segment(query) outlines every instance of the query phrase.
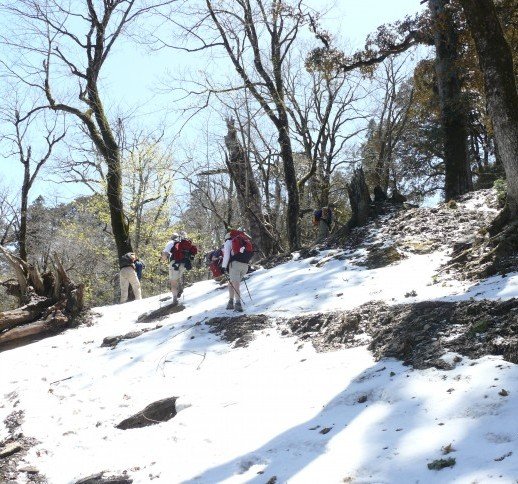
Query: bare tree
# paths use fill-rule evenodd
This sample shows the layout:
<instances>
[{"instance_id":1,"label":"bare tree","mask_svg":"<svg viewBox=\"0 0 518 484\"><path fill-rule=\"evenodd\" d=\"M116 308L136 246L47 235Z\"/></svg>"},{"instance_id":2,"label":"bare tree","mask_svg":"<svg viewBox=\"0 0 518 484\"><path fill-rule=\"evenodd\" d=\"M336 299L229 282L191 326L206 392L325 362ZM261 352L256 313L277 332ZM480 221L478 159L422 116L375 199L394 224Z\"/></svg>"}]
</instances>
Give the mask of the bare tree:
<instances>
[{"instance_id":1,"label":"bare tree","mask_svg":"<svg viewBox=\"0 0 518 484\"><path fill-rule=\"evenodd\" d=\"M394 58L388 58L380 67L381 74L377 80L382 97L380 107L370 124L368 136L363 148L363 163L369 183L377 199L386 199L390 187L394 193L398 191L397 182L398 184L396 164L397 149L408 126L410 110L413 104L413 86L406 81L404 69L405 65L404 61L396 63Z\"/></svg>"},{"instance_id":2,"label":"bare tree","mask_svg":"<svg viewBox=\"0 0 518 484\"><path fill-rule=\"evenodd\" d=\"M263 214L261 195L253 173L252 166L249 155L250 151L245 151L239 141L234 119L227 119L227 134L225 137L225 144L227 149L226 164L230 175L236 187L239 200L244 214L247 220L251 235L256 245L256 251L266 257L279 250L279 243L274 236L268 223Z\"/></svg>"},{"instance_id":3,"label":"bare tree","mask_svg":"<svg viewBox=\"0 0 518 484\"><path fill-rule=\"evenodd\" d=\"M49 162L54 149L64 138L66 134L63 116L43 116L39 110L32 109L27 113L22 114L20 105L17 101L12 108L3 113L4 120L12 126L12 133L4 135L4 140L10 144L10 151L4 155L10 158L15 156L23 167L23 177L20 193L20 210L19 223L16 237L18 245L20 259L27 262L27 228L29 193L42 168ZM30 137L31 131L41 133L43 149L38 151L31 142Z\"/></svg>"},{"instance_id":4,"label":"bare tree","mask_svg":"<svg viewBox=\"0 0 518 484\"><path fill-rule=\"evenodd\" d=\"M0 246L4 246L13 242L14 242L16 230L19 225L19 213L16 207L16 203L12 194L8 187L0 186Z\"/></svg>"},{"instance_id":5,"label":"bare tree","mask_svg":"<svg viewBox=\"0 0 518 484\"><path fill-rule=\"evenodd\" d=\"M72 4L65 0L20 0L15 3L2 2L2 10L23 22L25 27L24 31L5 38L12 47L25 51L29 59L34 61L34 66L7 67L22 82L39 91L46 100L48 109L74 116L81 124L106 164L106 193L109 205L112 230L119 257L132 249L128 223L124 210L122 192L121 150L114 133L114 128L108 117L99 83L102 70L117 40L136 18L156 8L158 4L149 4L139 0L106 0L102 2L83 0ZM74 90L67 94L59 87L64 72L76 82L70 84ZM171 4L174 0L165 0L158 5ZM43 65L42 71L36 67Z\"/></svg>"},{"instance_id":6,"label":"bare tree","mask_svg":"<svg viewBox=\"0 0 518 484\"><path fill-rule=\"evenodd\" d=\"M367 114L362 111L359 102L367 96L367 90L360 84L366 84L356 75L333 71L325 74L318 72L302 73L293 66L286 74L286 89L290 116L293 122L295 135L309 164L306 171L299 176L298 185L302 197L305 186L309 181L314 201L320 207L328 205L330 201L331 177L335 171L349 162L347 154L350 142L365 129Z\"/></svg>"},{"instance_id":7,"label":"bare tree","mask_svg":"<svg viewBox=\"0 0 518 484\"><path fill-rule=\"evenodd\" d=\"M203 20L189 31L201 44L190 50L198 50L222 46L242 82L242 87L250 92L276 129L288 200L286 218L286 224L290 250L300 247L299 228L299 195L290 130L290 121L286 103L285 83L283 73L286 57L297 37L302 26L307 23L307 17L300 9L300 3L275 0L268 2L264 0L227 0L217 3L210 0L205 0L205 12L201 13Z\"/></svg>"}]
</instances>

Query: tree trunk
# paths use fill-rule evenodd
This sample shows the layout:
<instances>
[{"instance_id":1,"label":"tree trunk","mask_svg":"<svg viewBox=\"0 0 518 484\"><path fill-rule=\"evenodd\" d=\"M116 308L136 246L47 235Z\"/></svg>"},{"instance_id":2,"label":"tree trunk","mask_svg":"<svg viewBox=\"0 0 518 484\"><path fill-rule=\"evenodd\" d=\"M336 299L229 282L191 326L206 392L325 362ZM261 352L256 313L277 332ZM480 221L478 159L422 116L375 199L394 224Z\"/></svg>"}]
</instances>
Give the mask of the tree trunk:
<instances>
[{"instance_id":1,"label":"tree trunk","mask_svg":"<svg viewBox=\"0 0 518 484\"><path fill-rule=\"evenodd\" d=\"M495 140L500 158L504 167L508 184L507 193L508 214L511 220L516 220L518 216L518 96L516 82L513 70L513 61L511 49L505 38L501 25L498 19L494 4L491 0L460 0L476 47L480 66L484 76L485 90L488 110L493 124Z\"/></svg>"},{"instance_id":2,"label":"tree trunk","mask_svg":"<svg viewBox=\"0 0 518 484\"><path fill-rule=\"evenodd\" d=\"M287 191L288 204L287 211L287 233L290 251L297 250L300 246L299 221L300 204L299 201L299 193L293 157L293 153L289 136L288 120L286 116L286 123L278 132L278 139L281 151L281 158L283 162L284 175Z\"/></svg>"},{"instance_id":3,"label":"tree trunk","mask_svg":"<svg viewBox=\"0 0 518 484\"><path fill-rule=\"evenodd\" d=\"M349 222L349 226L352 227L364 225L367 222L370 212L371 199L369 193L368 187L365 180L365 176L362 167L357 170L354 170L351 182L347 185L347 189L352 213L351 218Z\"/></svg>"},{"instance_id":4,"label":"tree trunk","mask_svg":"<svg viewBox=\"0 0 518 484\"><path fill-rule=\"evenodd\" d=\"M106 178L107 182L107 197L109 205L112 231L116 245L119 259L128 252L132 252L133 250L130 238L128 222L126 220L123 208L122 189L122 173L119 147L114 147L107 161L108 170Z\"/></svg>"},{"instance_id":5,"label":"tree trunk","mask_svg":"<svg viewBox=\"0 0 518 484\"><path fill-rule=\"evenodd\" d=\"M257 251L264 257L270 256L279 250L279 245L268 228L262 210L261 195L253 173L249 158L244 151L237 137L237 133L233 119L226 119L228 131L225 137L225 143L228 153L226 161L230 176L236 187L241 210L245 215L249 229Z\"/></svg>"},{"instance_id":6,"label":"tree trunk","mask_svg":"<svg viewBox=\"0 0 518 484\"><path fill-rule=\"evenodd\" d=\"M444 145L445 181L445 197L448 201L473 189L469 161L467 155L467 110L461 90L461 82L456 64L458 47L458 41L454 26L453 20L446 4L447 0L429 0L429 6L434 26L434 40L436 51L435 71L436 71Z\"/></svg>"},{"instance_id":7,"label":"tree trunk","mask_svg":"<svg viewBox=\"0 0 518 484\"><path fill-rule=\"evenodd\" d=\"M28 201L28 195L30 187L30 183L29 162L27 161L24 165L24 174L23 183L21 191L20 223L18 236L19 252L20 259L27 262L27 223Z\"/></svg>"}]
</instances>

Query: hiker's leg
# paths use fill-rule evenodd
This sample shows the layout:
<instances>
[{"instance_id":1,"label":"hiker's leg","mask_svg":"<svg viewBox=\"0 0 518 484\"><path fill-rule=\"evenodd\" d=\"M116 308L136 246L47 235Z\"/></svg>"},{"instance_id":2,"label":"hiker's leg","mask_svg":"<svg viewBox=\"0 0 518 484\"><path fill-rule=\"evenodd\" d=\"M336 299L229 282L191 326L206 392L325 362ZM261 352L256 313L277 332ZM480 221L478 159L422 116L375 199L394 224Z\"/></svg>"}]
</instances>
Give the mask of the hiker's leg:
<instances>
[{"instance_id":1,"label":"hiker's leg","mask_svg":"<svg viewBox=\"0 0 518 484\"><path fill-rule=\"evenodd\" d=\"M236 301L241 301L240 284L241 279L244 277L248 268L248 265L244 263L236 261L234 260L230 266L229 273L229 293L232 289L234 292Z\"/></svg>"},{"instance_id":2,"label":"hiker's leg","mask_svg":"<svg viewBox=\"0 0 518 484\"><path fill-rule=\"evenodd\" d=\"M229 294L229 300L233 300L234 296L234 292L235 292L233 287L233 283L232 283L229 278L228 286Z\"/></svg>"},{"instance_id":3,"label":"hiker's leg","mask_svg":"<svg viewBox=\"0 0 518 484\"><path fill-rule=\"evenodd\" d=\"M128 274L127 267L120 269L120 301L121 303L125 303L127 301L128 297L129 281L127 275ZM134 269L130 268L128 269L132 270Z\"/></svg>"},{"instance_id":4,"label":"hiker's leg","mask_svg":"<svg viewBox=\"0 0 518 484\"><path fill-rule=\"evenodd\" d=\"M139 300L142 299L140 282L135 271L132 271L134 272L128 274L128 279L133 291L134 297L135 295L135 300Z\"/></svg>"},{"instance_id":5,"label":"hiker's leg","mask_svg":"<svg viewBox=\"0 0 518 484\"><path fill-rule=\"evenodd\" d=\"M173 296L173 300L176 300L178 295L179 286L183 272L186 270L183 264L175 264L177 268L176 270L173 266L170 266L169 273L171 284L171 291Z\"/></svg>"}]
</instances>

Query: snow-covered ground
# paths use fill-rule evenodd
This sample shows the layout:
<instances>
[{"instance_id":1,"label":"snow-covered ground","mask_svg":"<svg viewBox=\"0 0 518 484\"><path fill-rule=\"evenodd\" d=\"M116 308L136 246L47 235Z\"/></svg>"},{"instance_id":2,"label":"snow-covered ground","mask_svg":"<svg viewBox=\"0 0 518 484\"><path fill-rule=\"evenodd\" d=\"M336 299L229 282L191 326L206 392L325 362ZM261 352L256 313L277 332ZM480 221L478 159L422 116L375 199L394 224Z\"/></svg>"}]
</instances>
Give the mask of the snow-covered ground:
<instances>
[{"instance_id":1,"label":"snow-covered ground","mask_svg":"<svg viewBox=\"0 0 518 484\"><path fill-rule=\"evenodd\" d=\"M33 465L53 484L67 484L100 471L119 475L125 470L135 483L303 483L518 482L518 367L495 356L472 361L464 357L453 370L415 370L391 359L376 362L365 347L318 354L309 343L280 335L274 327L259 331L248 347L235 348L210 332L206 319L233 313L224 309L228 293L207 280L186 289L184 297L186 309L161 321L162 327L120 344L114 349L99 347L104 337L123 334L146 325L135 322L138 315L161 304L158 297L98 309L95 323L13 350L0 352L0 422L17 409L25 412L21 432L37 441L19 466ZM370 300L383 300L391 304L424 300L501 299L518 297L518 274L492 278L477 284L452 280L439 282L433 276L447 256L445 252L409 256L401 262L370 271L351 263L363 253L346 253L343 260L330 257L338 252L328 251L313 259L294 260L269 270L256 271L246 280L253 300L245 296L246 312L284 318L306 312L348 310ZM176 395L178 414L167 422L139 429L119 430L113 426L155 400ZM456 465L437 471L426 466L436 459L454 457ZM0 443L8 431L0 425ZM26 482L25 474L19 473L19 482ZM498 394L505 388L507 396Z\"/></svg>"}]
</instances>

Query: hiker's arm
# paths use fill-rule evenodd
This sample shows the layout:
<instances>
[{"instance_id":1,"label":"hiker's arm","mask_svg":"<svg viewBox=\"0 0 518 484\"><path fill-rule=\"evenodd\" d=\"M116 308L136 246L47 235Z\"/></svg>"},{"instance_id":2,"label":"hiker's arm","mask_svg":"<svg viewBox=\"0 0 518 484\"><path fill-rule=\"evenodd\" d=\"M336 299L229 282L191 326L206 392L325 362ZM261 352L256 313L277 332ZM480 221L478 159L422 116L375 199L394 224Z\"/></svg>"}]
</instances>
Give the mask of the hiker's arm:
<instances>
[{"instance_id":1,"label":"hiker's arm","mask_svg":"<svg viewBox=\"0 0 518 484\"><path fill-rule=\"evenodd\" d=\"M231 248L232 245L231 240L227 240L224 245L223 252L223 259L222 266L223 268L227 268L230 260L230 256Z\"/></svg>"}]
</instances>

